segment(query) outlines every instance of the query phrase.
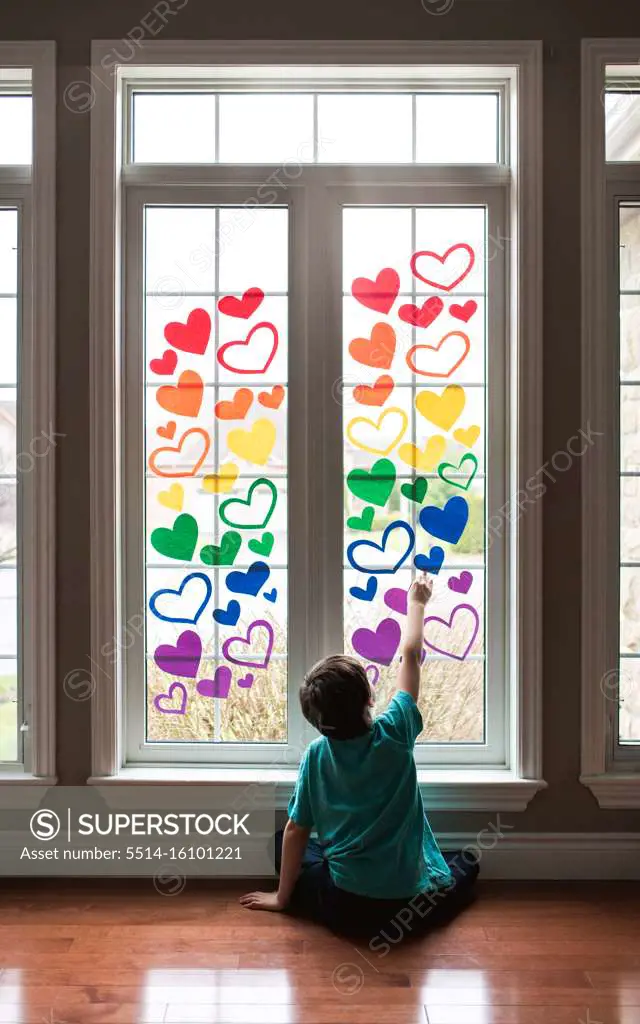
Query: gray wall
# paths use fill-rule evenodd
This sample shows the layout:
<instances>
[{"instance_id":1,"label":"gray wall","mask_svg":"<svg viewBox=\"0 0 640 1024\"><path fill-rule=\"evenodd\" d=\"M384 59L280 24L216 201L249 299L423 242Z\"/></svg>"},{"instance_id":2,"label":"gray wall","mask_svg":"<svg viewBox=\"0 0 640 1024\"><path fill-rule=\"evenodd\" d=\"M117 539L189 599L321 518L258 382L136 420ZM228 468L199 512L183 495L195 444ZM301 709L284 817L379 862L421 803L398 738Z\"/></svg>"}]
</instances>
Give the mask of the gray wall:
<instances>
[{"instance_id":1,"label":"gray wall","mask_svg":"<svg viewBox=\"0 0 640 1024\"><path fill-rule=\"evenodd\" d=\"M419 0L325 0L321 3L245 0L237 5L192 0L168 23L162 38L269 39L543 39L545 44L544 211L544 447L546 460L583 424L580 406L580 168L579 164L580 40L587 37L640 38L640 4L633 0L456 0L450 11L438 17L426 12ZM55 39L58 50L58 141L57 174L58 286L57 429L67 435L57 450L57 561L57 674L60 682L72 668L87 666L90 647L89 412L88 396L89 214L90 116L70 113L60 99L67 83L88 79L91 39L120 39L139 23L155 0L1 0L0 40ZM638 814L600 811L590 793L579 784L580 640L580 464L551 485L544 500L544 774L550 789L538 795L525 814L507 816L519 829L535 831L624 831L638 828ZM58 773L64 784L81 784L90 771L90 705L67 700L60 686L58 702ZM440 814L434 822L439 829L455 831L484 826L488 816ZM439 9L445 0L423 0Z\"/></svg>"}]
</instances>

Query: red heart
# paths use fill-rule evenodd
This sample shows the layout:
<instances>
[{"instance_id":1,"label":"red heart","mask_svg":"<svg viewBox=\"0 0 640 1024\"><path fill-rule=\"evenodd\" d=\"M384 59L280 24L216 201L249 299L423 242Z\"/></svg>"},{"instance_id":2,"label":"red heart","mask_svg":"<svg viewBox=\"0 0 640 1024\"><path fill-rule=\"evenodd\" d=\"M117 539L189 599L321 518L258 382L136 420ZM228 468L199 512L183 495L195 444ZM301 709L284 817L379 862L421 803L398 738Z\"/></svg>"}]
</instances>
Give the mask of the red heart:
<instances>
[{"instance_id":1,"label":"red heart","mask_svg":"<svg viewBox=\"0 0 640 1024\"><path fill-rule=\"evenodd\" d=\"M284 388L280 385L276 385L271 389L271 393L265 391L259 393L258 400L265 408L278 409L283 401L285 394Z\"/></svg>"},{"instance_id":2,"label":"red heart","mask_svg":"<svg viewBox=\"0 0 640 1024\"><path fill-rule=\"evenodd\" d=\"M150 367L151 371L159 375L172 375L177 365L177 355L175 351L171 350L166 350L161 358L155 358L150 361Z\"/></svg>"},{"instance_id":3,"label":"red heart","mask_svg":"<svg viewBox=\"0 0 640 1024\"><path fill-rule=\"evenodd\" d=\"M221 313L229 316L247 319L258 309L264 298L264 292L258 287L251 287L244 292L242 298L231 296L226 296L220 299L218 303L218 308Z\"/></svg>"},{"instance_id":4,"label":"red heart","mask_svg":"<svg viewBox=\"0 0 640 1024\"><path fill-rule=\"evenodd\" d=\"M356 278L352 285L352 293L355 299L368 308L386 314L390 311L399 291L400 281L398 273L393 268L385 268L378 273L375 281L364 277Z\"/></svg>"},{"instance_id":5,"label":"red heart","mask_svg":"<svg viewBox=\"0 0 640 1024\"><path fill-rule=\"evenodd\" d=\"M172 420L167 423L166 426L161 426L157 428L157 434L161 437L171 440L174 438L176 429L176 422Z\"/></svg>"},{"instance_id":6,"label":"red heart","mask_svg":"<svg viewBox=\"0 0 640 1024\"><path fill-rule=\"evenodd\" d=\"M166 325L164 332L165 339L175 348L182 351L198 355L204 355L208 345L211 331L211 318L205 310L199 308L191 311L185 324L180 322L172 322Z\"/></svg>"},{"instance_id":7,"label":"red heart","mask_svg":"<svg viewBox=\"0 0 640 1024\"><path fill-rule=\"evenodd\" d=\"M467 323L477 310L477 302L474 300L469 300L462 305L454 304L449 307L449 312L451 316Z\"/></svg>"},{"instance_id":8,"label":"red heart","mask_svg":"<svg viewBox=\"0 0 640 1024\"><path fill-rule=\"evenodd\" d=\"M455 243L441 256L434 252L425 250L416 252L412 255L410 262L411 269L414 276L429 286L449 292L453 290L470 272L475 262L475 253L471 246L466 243ZM466 252L468 260L467 265L456 278L447 282L434 280L423 275L417 270L417 261L423 257L435 260L441 265L445 276L447 272L446 265L450 257L459 250ZM457 273L454 268L453 273Z\"/></svg>"},{"instance_id":9,"label":"red heart","mask_svg":"<svg viewBox=\"0 0 640 1024\"><path fill-rule=\"evenodd\" d=\"M219 348L217 358L221 365L230 372L242 374L261 374L267 371L276 353L278 345L278 332L274 325L268 322L260 322L251 329L245 340L231 341L226 343ZM232 348L240 346L247 348L251 345L251 340L254 334L263 329L270 331L272 335L271 352L261 366L240 367L227 362L225 353Z\"/></svg>"},{"instance_id":10,"label":"red heart","mask_svg":"<svg viewBox=\"0 0 640 1024\"><path fill-rule=\"evenodd\" d=\"M444 306L442 299L436 296L432 296L425 301L422 307L412 304L406 304L400 307L398 315L404 321L414 326L425 328L429 326L440 314Z\"/></svg>"}]
</instances>

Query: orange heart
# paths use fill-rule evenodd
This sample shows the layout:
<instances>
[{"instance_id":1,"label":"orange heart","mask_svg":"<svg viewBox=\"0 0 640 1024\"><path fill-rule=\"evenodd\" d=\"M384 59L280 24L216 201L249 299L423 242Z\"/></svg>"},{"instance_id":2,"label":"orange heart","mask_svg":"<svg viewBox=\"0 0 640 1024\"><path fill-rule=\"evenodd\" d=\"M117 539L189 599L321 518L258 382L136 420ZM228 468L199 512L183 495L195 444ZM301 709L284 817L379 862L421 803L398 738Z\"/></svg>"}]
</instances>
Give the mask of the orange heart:
<instances>
[{"instance_id":1,"label":"orange heart","mask_svg":"<svg viewBox=\"0 0 640 1024\"><path fill-rule=\"evenodd\" d=\"M198 415L203 399L203 381L199 374L191 370L187 370L180 375L177 385L164 385L157 390L157 402L168 412L187 417L194 417Z\"/></svg>"},{"instance_id":2,"label":"orange heart","mask_svg":"<svg viewBox=\"0 0 640 1024\"><path fill-rule=\"evenodd\" d=\"M226 420L244 419L253 402L253 394L251 390L247 388L240 388L235 393L232 401L219 401L215 406L215 413L218 418Z\"/></svg>"},{"instance_id":3,"label":"orange heart","mask_svg":"<svg viewBox=\"0 0 640 1024\"><path fill-rule=\"evenodd\" d=\"M394 387L394 381L392 377L388 375L381 375L372 386L364 385L359 385L354 388L354 398L358 403L371 406L382 406L393 391Z\"/></svg>"},{"instance_id":4,"label":"orange heart","mask_svg":"<svg viewBox=\"0 0 640 1024\"><path fill-rule=\"evenodd\" d=\"M157 476L174 478L195 476L205 460L210 448L210 436L204 429L197 427L185 431L176 447L159 447L152 452L149 457L149 467ZM157 465L158 458L164 453L180 453L187 439L193 435L198 435L202 440L202 452L191 469L176 469L170 466L162 468Z\"/></svg>"},{"instance_id":5,"label":"orange heart","mask_svg":"<svg viewBox=\"0 0 640 1024\"><path fill-rule=\"evenodd\" d=\"M157 434L161 437L171 440L174 438L176 429L176 421L171 420L165 426L161 426L157 428Z\"/></svg>"},{"instance_id":6,"label":"orange heart","mask_svg":"<svg viewBox=\"0 0 640 1024\"><path fill-rule=\"evenodd\" d=\"M371 333L370 339L362 338L353 339L349 345L349 351L354 360L368 366L384 369L390 369L395 354L396 342L396 334L393 328L388 324L381 322L375 324Z\"/></svg>"},{"instance_id":7,"label":"orange heart","mask_svg":"<svg viewBox=\"0 0 640 1024\"><path fill-rule=\"evenodd\" d=\"M443 379L450 377L466 358L469 353L471 345L468 335L458 331L452 331L447 334L435 345L418 344L412 347L407 354L406 361L409 368L420 375ZM422 369L417 366L415 358L417 353L425 353L425 358L433 361L435 368L424 368L424 361ZM453 350L453 354L448 356L444 353L442 366L438 361L442 349ZM457 339L452 344L451 339Z\"/></svg>"},{"instance_id":8,"label":"orange heart","mask_svg":"<svg viewBox=\"0 0 640 1024\"><path fill-rule=\"evenodd\" d=\"M278 409L283 401L285 394L284 387L277 385L271 389L271 394L267 391L261 392L258 397L258 401L265 407L273 409Z\"/></svg>"}]
</instances>

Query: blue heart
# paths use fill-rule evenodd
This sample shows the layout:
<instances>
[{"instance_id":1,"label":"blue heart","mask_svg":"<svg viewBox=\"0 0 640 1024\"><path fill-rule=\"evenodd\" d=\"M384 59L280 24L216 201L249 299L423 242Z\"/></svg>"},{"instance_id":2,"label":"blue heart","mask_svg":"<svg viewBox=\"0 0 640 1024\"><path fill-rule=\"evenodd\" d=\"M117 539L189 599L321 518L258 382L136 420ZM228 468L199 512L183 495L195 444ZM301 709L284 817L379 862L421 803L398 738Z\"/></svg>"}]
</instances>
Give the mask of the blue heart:
<instances>
[{"instance_id":1,"label":"blue heart","mask_svg":"<svg viewBox=\"0 0 640 1024\"><path fill-rule=\"evenodd\" d=\"M275 603L277 596L277 590L278 589L274 588L268 592L265 592L263 596L267 600L272 603Z\"/></svg>"},{"instance_id":2,"label":"blue heart","mask_svg":"<svg viewBox=\"0 0 640 1024\"><path fill-rule=\"evenodd\" d=\"M235 593L244 594L255 597L269 578L270 570L267 564L261 561L253 562L246 572L234 571L228 574L225 581L229 590Z\"/></svg>"},{"instance_id":3,"label":"blue heart","mask_svg":"<svg viewBox=\"0 0 640 1024\"><path fill-rule=\"evenodd\" d=\"M235 626L238 621L240 614L240 606L239 602L235 600L231 600L226 609L220 608L215 609L213 613L213 617L215 621L222 625Z\"/></svg>"},{"instance_id":4,"label":"blue heart","mask_svg":"<svg viewBox=\"0 0 640 1024\"><path fill-rule=\"evenodd\" d=\"M364 589L356 586L350 588L350 593L354 598L368 602L372 601L376 594L378 583L375 576L370 576Z\"/></svg>"},{"instance_id":5,"label":"blue heart","mask_svg":"<svg viewBox=\"0 0 640 1024\"><path fill-rule=\"evenodd\" d=\"M468 503L462 496L454 496L449 499L443 508L435 506L426 506L420 511L419 520L421 526L434 537L451 544L456 544L460 539L466 526L468 518Z\"/></svg>"},{"instance_id":6,"label":"blue heart","mask_svg":"<svg viewBox=\"0 0 640 1024\"><path fill-rule=\"evenodd\" d=\"M209 577L200 572L193 572L185 577L177 590L167 588L158 590L150 597L149 606L152 613L162 621L191 624L195 625L209 601L212 591L212 583ZM181 598L185 590L193 579L199 579L205 586L205 596L192 617L174 616L163 614L158 610L157 605L159 599L166 595Z\"/></svg>"},{"instance_id":7,"label":"blue heart","mask_svg":"<svg viewBox=\"0 0 640 1024\"><path fill-rule=\"evenodd\" d=\"M413 547L415 540L414 530L405 522L400 519L389 524L384 531L382 538L382 543L378 545L371 541L363 540L352 542L347 549L347 557L352 568L368 574L393 574L403 564ZM384 552L389 536L395 530L402 530L407 534L408 538L407 546L404 552L400 554L397 561L393 567L388 569L374 569L357 562L355 556L356 549L365 548L371 548L377 552Z\"/></svg>"},{"instance_id":8,"label":"blue heart","mask_svg":"<svg viewBox=\"0 0 640 1024\"><path fill-rule=\"evenodd\" d=\"M424 572L429 572L434 575L438 574L442 566L444 559L444 552L441 547L437 546L431 548L428 556L423 554L417 554L414 559L414 563L417 569Z\"/></svg>"}]
</instances>

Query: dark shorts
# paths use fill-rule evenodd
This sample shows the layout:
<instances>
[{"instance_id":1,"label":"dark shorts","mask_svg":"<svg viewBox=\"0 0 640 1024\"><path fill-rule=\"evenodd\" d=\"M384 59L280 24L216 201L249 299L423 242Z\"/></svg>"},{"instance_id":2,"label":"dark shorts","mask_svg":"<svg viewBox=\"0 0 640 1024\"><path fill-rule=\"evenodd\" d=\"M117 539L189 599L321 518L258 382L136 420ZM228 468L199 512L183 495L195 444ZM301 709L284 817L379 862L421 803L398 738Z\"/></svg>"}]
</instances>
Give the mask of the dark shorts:
<instances>
[{"instance_id":1,"label":"dark shorts","mask_svg":"<svg viewBox=\"0 0 640 1024\"><path fill-rule=\"evenodd\" d=\"M409 936L417 936L450 919L472 899L474 883L479 873L478 865L467 852L447 852L442 854L452 870L453 880L451 885L437 893L416 895L405 899L383 900L353 894L337 887L332 880L322 846L317 840L309 839L299 877L296 883L288 909L292 914L314 920L341 934L383 942L390 946ZM283 832L279 830L275 837L275 867L280 872Z\"/></svg>"}]
</instances>

